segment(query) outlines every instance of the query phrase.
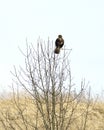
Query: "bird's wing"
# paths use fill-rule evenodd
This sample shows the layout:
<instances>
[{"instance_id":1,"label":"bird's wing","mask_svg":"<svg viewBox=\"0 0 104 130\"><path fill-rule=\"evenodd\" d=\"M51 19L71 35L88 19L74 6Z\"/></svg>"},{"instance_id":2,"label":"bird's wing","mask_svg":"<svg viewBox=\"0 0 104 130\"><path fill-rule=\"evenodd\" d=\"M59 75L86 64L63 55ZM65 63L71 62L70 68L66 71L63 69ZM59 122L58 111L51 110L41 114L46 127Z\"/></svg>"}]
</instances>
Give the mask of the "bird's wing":
<instances>
[{"instance_id":1,"label":"bird's wing","mask_svg":"<svg viewBox=\"0 0 104 130\"><path fill-rule=\"evenodd\" d=\"M57 38L55 42L55 45L58 46L60 45L60 40Z\"/></svg>"}]
</instances>

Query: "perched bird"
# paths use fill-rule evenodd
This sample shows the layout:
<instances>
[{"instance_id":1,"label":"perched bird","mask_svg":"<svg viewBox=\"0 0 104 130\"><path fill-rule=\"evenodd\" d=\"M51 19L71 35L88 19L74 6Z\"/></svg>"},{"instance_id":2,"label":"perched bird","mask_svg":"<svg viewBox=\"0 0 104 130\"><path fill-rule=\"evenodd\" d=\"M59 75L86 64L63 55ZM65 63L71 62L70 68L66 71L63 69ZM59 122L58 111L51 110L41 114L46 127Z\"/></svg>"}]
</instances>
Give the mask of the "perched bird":
<instances>
[{"instance_id":1,"label":"perched bird","mask_svg":"<svg viewBox=\"0 0 104 130\"><path fill-rule=\"evenodd\" d=\"M60 52L60 48L62 48L64 44L64 38L63 40L62 35L58 35L58 37L55 42L56 49L55 47L54 53L59 54Z\"/></svg>"}]
</instances>

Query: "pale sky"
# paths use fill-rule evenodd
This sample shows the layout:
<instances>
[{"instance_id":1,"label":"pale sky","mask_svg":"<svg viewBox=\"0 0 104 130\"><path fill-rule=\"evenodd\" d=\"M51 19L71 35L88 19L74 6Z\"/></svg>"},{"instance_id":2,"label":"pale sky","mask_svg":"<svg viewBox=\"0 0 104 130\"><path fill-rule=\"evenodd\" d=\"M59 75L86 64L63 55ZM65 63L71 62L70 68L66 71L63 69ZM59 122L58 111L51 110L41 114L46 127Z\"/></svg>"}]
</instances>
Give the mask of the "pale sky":
<instances>
[{"instance_id":1,"label":"pale sky","mask_svg":"<svg viewBox=\"0 0 104 130\"><path fill-rule=\"evenodd\" d=\"M0 83L1 89L8 86L11 82L12 77L10 71L13 70L13 65L20 65L22 66L24 58L22 56L18 48L18 45L21 49L25 50L26 44L26 37L30 43L37 44L37 40L39 36L43 39L47 41L48 37L50 37L50 40L55 40L58 34L62 34L65 41L65 46L73 49L70 56L71 62L71 66L72 76L75 83L78 86L83 78L85 78L86 82L90 82L90 85L95 93L100 93L104 88L104 30L104 0L0 0Z\"/></svg>"}]
</instances>

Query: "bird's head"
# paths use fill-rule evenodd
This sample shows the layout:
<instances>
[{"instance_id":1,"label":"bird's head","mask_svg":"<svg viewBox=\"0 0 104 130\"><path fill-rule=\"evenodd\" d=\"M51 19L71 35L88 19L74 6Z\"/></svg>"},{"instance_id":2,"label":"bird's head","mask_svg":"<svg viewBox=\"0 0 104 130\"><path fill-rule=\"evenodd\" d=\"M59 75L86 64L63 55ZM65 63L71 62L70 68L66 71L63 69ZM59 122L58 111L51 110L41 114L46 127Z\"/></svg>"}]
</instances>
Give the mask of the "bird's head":
<instances>
[{"instance_id":1,"label":"bird's head","mask_svg":"<svg viewBox=\"0 0 104 130\"><path fill-rule=\"evenodd\" d=\"M62 38L62 35L58 35L58 38Z\"/></svg>"}]
</instances>

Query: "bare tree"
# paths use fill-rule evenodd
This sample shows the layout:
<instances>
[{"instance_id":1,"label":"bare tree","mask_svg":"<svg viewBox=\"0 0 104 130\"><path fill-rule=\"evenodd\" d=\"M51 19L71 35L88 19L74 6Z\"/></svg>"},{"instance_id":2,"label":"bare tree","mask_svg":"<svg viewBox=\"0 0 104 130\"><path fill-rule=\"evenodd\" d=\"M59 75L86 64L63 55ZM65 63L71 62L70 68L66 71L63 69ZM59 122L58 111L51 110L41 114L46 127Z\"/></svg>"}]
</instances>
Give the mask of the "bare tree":
<instances>
[{"instance_id":1,"label":"bare tree","mask_svg":"<svg viewBox=\"0 0 104 130\"><path fill-rule=\"evenodd\" d=\"M32 115L28 116L27 111L27 100L24 100L25 102L21 104L20 101L19 94L17 91L17 98L15 92L15 88L13 85L13 101L15 105L15 109L19 111L18 112L17 116L13 119L12 123L10 119L11 115L9 113L9 118L8 116L7 120L9 123L10 128L15 129L18 127L18 129L23 130L21 129L30 130L30 129L37 130L68 130L72 128L72 124L76 121L79 116L86 112L84 126L83 130L85 130L87 119L89 105L87 105L86 110L83 110L81 114L77 116L76 112L77 112L79 106L81 101L81 96L83 93L85 85L83 83L81 86L80 92L74 95L73 96L74 85L72 82L71 72L70 67L70 50L67 50L67 52L64 48L59 55L55 54L54 51L54 43L48 40L47 44L39 40L36 47L32 44L30 45L29 46L27 42L26 54L22 52L25 58L25 68L20 67L18 71L15 66L14 69L14 73L12 73L14 76L15 85L19 88L23 87L21 88L29 95L25 98L31 100L32 104L34 105L34 109ZM1 119L2 125L5 125L4 126L6 130L6 125L3 121L3 119ZM18 123L22 121L22 126ZM17 120L20 119L19 121ZM14 123L15 125L12 124Z\"/></svg>"}]
</instances>

